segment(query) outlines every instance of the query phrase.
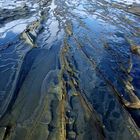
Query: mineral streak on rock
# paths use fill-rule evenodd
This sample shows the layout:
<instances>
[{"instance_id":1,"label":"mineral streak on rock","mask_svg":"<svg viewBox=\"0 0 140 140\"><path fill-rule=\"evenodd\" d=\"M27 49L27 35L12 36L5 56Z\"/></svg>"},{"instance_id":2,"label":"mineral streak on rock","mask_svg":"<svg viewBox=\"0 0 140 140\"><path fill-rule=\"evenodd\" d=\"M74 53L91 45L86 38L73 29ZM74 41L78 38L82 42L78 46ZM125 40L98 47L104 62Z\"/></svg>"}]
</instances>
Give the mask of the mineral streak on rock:
<instances>
[{"instance_id":1,"label":"mineral streak on rock","mask_svg":"<svg viewBox=\"0 0 140 140\"><path fill-rule=\"evenodd\" d=\"M75 121L76 128L77 128L76 132L74 134L74 130L71 130L70 133L67 129L67 138L70 139L76 139L76 133L77 135L77 139L83 139L87 137L91 138L92 139L105 139L105 138L102 126L100 123L100 122L97 117L96 112L93 112L89 104L83 96L81 96L81 94L79 90L77 81L76 81L74 72L70 66L69 61L68 63L66 55L68 50L70 49L68 44L65 41L64 44L64 48L62 49L61 60L63 69L62 71L67 73L69 75L67 75L70 79L66 83L70 84L70 89L71 87L72 92L77 92L77 94L74 94L70 95L67 93L67 97L68 95L71 96L66 98L72 100L71 103L67 103L72 106L69 107L73 107L71 109L71 111L69 111L69 116L71 116L74 108L75 108L73 100L75 100L77 100L79 104L79 110L81 110L82 111L80 115L78 112L77 117L78 117ZM85 122L81 122L86 124L84 125L80 127L77 126L80 126L79 118L80 119L81 119ZM69 119L73 119L71 118L72 117L68 118L69 122L71 121ZM72 125L73 124L67 124L67 126L71 127L68 125ZM78 129L81 129L81 131L79 130ZM64 74L63 72L62 76ZM82 129L83 126L83 131ZM68 102L70 101L66 101ZM85 130L84 128L85 126ZM83 117L85 118L82 118Z\"/></svg>"},{"instance_id":2,"label":"mineral streak on rock","mask_svg":"<svg viewBox=\"0 0 140 140\"><path fill-rule=\"evenodd\" d=\"M6 131L6 127L1 127L0 130L0 138L3 140L4 138L5 133Z\"/></svg>"},{"instance_id":3,"label":"mineral streak on rock","mask_svg":"<svg viewBox=\"0 0 140 140\"><path fill-rule=\"evenodd\" d=\"M0 3L0 140L140 140L140 59L139 55L140 53L139 46L140 42L139 1L127 2L123 0L110 1L110 0L27 0L19 1L1 0Z\"/></svg>"},{"instance_id":4,"label":"mineral streak on rock","mask_svg":"<svg viewBox=\"0 0 140 140\"><path fill-rule=\"evenodd\" d=\"M140 46L131 46L131 49L132 53L139 55L140 55Z\"/></svg>"}]
</instances>

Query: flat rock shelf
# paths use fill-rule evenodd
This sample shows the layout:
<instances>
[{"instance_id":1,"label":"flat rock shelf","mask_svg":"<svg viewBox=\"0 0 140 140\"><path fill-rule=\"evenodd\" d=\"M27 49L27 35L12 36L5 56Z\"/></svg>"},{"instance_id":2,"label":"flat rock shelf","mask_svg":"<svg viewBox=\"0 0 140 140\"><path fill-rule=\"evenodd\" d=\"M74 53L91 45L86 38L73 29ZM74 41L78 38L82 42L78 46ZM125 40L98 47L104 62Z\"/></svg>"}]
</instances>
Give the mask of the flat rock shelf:
<instances>
[{"instance_id":1,"label":"flat rock shelf","mask_svg":"<svg viewBox=\"0 0 140 140\"><path fill-rule=\"evenodd\" d=\"M140 0L0 0L0 140L140 140Z\"/></svg>"}]
</instances>

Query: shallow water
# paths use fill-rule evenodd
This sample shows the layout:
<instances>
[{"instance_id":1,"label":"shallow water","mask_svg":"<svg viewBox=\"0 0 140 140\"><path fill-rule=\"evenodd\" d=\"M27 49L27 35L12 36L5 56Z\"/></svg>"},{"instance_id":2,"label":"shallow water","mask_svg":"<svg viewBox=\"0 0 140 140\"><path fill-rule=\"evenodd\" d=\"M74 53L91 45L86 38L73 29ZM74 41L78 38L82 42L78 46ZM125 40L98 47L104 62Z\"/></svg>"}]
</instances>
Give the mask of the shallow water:
<instances>
[{"instance_id":1,"label":"shallow water","mask_svg":"<svg viewBox=\"0 0 140 140\"><path fill-rule=\"evenodd\" d=\"M65 139L72 140L93 140L91 139L124 140L128 139L137 140L140 138L140 110L139 112L140 104L140 58L139 54L133 53L131 47L136 46L140 47L140 0L77 0L34 0L12 0L0 0L0 140L47 140L61 140Z\"/></svg>"}]
</instances>

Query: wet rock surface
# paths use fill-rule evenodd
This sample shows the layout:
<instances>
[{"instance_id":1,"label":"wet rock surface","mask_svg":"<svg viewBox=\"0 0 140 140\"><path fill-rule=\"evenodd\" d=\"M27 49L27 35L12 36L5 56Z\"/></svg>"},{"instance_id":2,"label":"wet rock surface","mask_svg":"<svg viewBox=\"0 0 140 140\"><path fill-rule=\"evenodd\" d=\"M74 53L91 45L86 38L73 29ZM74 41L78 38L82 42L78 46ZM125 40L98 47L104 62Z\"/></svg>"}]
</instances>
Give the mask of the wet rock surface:
<instances>
[{"instance_id":1,"label":"wet rock surface","mask_svg":"<svg viewBox=\"0 0 140 140\"><path fill-rule=\"evenodd\" d=\"M0 0L0 140L140 140L140 4L139 0L75 0L24 0L20 1L16 0Z\"/></svg>"}]
</instances>

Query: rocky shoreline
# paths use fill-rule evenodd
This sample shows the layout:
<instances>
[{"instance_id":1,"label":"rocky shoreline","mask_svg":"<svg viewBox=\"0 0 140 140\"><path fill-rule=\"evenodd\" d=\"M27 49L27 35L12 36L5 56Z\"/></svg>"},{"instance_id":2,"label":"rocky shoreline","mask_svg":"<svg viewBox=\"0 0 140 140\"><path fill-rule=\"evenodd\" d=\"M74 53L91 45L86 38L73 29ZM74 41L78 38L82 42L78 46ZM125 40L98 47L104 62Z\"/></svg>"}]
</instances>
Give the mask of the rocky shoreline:
<instances>
[{"instance_id":1,"label":"rocky shoreline","mask_svg":"<svg viewBox=\"0 0 140 140\"><path fill-rule=\"evenodd\" d=\"M111 2L104 0L74 0L70 1L56 0L27 0L17 6L11 4L12 8L4 7L0 7L0 140L94 140L138 140L140 137L140 80L139 76L140 72L140 66L139 62L140 58L140 6L139 4L128 4L116 2Z\"/></svg>"}]
</instances>

